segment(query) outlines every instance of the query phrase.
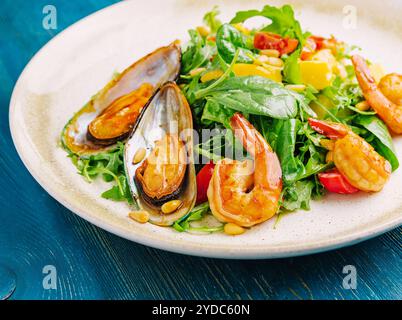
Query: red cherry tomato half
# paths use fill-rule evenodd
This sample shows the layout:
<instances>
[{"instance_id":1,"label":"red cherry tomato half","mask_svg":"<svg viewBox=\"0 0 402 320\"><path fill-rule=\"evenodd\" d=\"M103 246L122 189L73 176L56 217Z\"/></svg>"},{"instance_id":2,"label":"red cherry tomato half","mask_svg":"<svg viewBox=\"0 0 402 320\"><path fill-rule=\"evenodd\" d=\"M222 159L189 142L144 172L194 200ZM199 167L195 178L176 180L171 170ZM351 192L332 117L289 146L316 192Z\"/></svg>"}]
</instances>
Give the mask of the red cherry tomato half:
<instances>
[{"instance_id":1,"label":"red cherry tomato half","mask_svg":"<svg viewBox=\"0 0 402 320\"><path fill-rule=\"evenodd\" d=\"M294 51L297 47L299 43L297 39L282 38L281 36L273 33L265 32L257 32L254 37L254 47L261 50L272 49L278 50L281 54L279 55L288 54Z\"/></svg>"},{"instance_id":2,"label":"red cherry tomato half","mask_svg":"<svg viewBox=\"0 0 402 320\"><path fill-rule=\"evenodd\" d=\"M287 43L286 47L282 50L282 54L287 54L291 53L296 50L297 47L299 42L297 39L286 39L284 40L288 42Z\"/></svg>"},{"instance_id":3,"label":"red cherry tomato half","mask_svg":"<svg viewBox=\"0 0 402 320\"><path fill-rule=\"evenodd\" d=\"M337 169L333 169L326 172L320 173L318 175L320 181L323 186L329 191L334 193L345 194L350 194L358 192L359 190L350 184L350 183Z\"/></svg>"},{"instance_id":4,"label":"red cherry tomato half","mask_svg":"<svg viewBox=\"0 0 402 320\"><path fill-rule=\"evenodd\" d=\"M197 189L197 198L196 202L197 204L205 202L208 200L207 195L208 186L213 174L215 164L211 161L202 168L199 172L196 177Z\"/></svg>"}]
</instances>

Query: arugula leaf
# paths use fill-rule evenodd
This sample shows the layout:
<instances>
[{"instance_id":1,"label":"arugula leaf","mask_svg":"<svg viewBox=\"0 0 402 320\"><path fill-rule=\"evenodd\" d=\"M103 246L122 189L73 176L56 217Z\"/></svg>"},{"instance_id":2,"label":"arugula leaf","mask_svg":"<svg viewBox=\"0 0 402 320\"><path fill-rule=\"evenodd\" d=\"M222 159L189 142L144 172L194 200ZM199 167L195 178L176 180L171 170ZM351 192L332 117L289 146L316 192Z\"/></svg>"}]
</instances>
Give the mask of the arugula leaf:
<instances>
[{"instance_id":1,"label":"arugula leaf","mask_svg":"<svg viewBox=\"0 0 402 320\"><path fill-rule=\"evenodd\" d=\"M234 115L235 111L232 109L227 108L213 99L208 99L203 110L201 121L205 124L211 124L211 122L217 122L223 124L226 128L230 128L230 118Z\"/></svg>"},{"instance_id":2,"label":"arugula leaf","mask_svg":"<svg viewBox=\"0 0 402 320\"><path fill-rule=\"evenodd\" d=\"M249 114L270 116L274 118L283 119L292 118L296 116L298 111L298 105L304 103L304 97L283 87L283 86L269 79L257 76L247 76L243 77L234 77L227 79L220 84L211 89L204 89L201 97L198 95L199 99L205 97L228 108L245 113Z\"/></svg>"},{"instance_id":3,"label":"arugula leaf","mask_svg":"<svg viewBox=\"0 0 402 320\"><path fill-rule=\"evenodd\" d=\"M223 229L223 225L215 227L207 227L209 226L201 227L192 227L190 222L196 221L200 221L209 211L209 203L205 202L193 208L188 214L176 221L173 225L173 227L176 231L181 232L195 231L208 233L222 231Z\"/></svg>"},{"instance_id":4,"label":"arugula leaf","mask_svg":"<svg viewBox=\"0 0 402 320\"><path fill-rule=\"evenodd\" d=\"M185 51L183 53L181 62L182 64L182 69L181 73L185 74L192 70L203 66L209 62L210 58L214 55L216 50L214 45L211 45L205 42L205 41L201 36L198 31L194 30L189 30L190 40Z\"/></svg>"},{"instance_id":5,"label":"arugula leaf","mask_svg":"<svg viewBox=\"0 0 402 320\"><path fill-rule=\"evenodd\" d=\"M252 17L261 16L269 19L272 22L261 30L271 32L285 36L298 39L300 44L303 45L304 44L305 36L304 36L299 22L295 19L294 15L294 11L290 5L285 5L279 8L268 5L266 5L261 11L257 10L253 10L243 11L237 12L234 18L229 22L233 24L243 22Z\"/></svg>"},{"instance_id":6,"label":"arugula leaf","mask_svg":"<svg viewBox=\"0 0 402 320\"><path fill-rule=\"evenodd\" d=\"M206 13L203 18L203 22L209 27L212 33L216 33L216 32L220 27L222 24L222 23L217 17L220 13L219 9L218 11L218 6L214 6L214 7L211 11Z\"/></svg>"},{"instance_id":7,"label":"arugula leaf","mask_svg":"<svg viewBox=\"0 0 402 320\"><path fill-rule=\"evenodd\" d=\"M249 50L241 32L234 27L229 24L223 24L218 30L216 36L216 45L218 53L222 57L225 62L230 63L233 59L237 50L239 50L237 61L243 63L252 63L253 59L249 57L255 55Z\"/></svg>"},{"instance_id":8,"label":"arugula leaf","mask_svg":"<svg viewBox=\"0 0 402 320\"><path fill-rule=\"evenodd\" d=\"M291 185L286 187L284 191L286 195L283 200L282 204L282 208L289 211L294 211L300 209L306 210L310 210L310 201L312 197L312 194L314 186L314 182L307 180L301 180L303 181L298 181Z\"/></svg>"},{"instance_id":9,"label":"arugula leaf","mask_svg":"<svg viewBox=\"0 0 402 320\"><path fill-rule=\"evenodd\" d=\"M383 121L376 116L370 115L359 115L354 118L354 123L359 125L363 127L373 134L377 138L373 141L373 145L378 152L385 158L390 162L393 172L399 167L399 163L393 143L392 138L386 126Z\"/></svg>"},{"instance_id":10,"label":"arugula leaf","mask_svg":"<svg viewBox=\"0 0 402 320\"><path fill-rule=\"evenodd\" d=\"M133 203L132 197L129 188L125 175L124 162L124 143L118 142L117 147L104 152L88 156L81 157L75 154L70 154L69 156L76 167L79 174L85 177L88 182L92 182L97 176L102 176L103 180L107 182L114 182L114 186L102 194L102 197L118 201L126 201L129 203Z\"/></svg>"}]
</instances>

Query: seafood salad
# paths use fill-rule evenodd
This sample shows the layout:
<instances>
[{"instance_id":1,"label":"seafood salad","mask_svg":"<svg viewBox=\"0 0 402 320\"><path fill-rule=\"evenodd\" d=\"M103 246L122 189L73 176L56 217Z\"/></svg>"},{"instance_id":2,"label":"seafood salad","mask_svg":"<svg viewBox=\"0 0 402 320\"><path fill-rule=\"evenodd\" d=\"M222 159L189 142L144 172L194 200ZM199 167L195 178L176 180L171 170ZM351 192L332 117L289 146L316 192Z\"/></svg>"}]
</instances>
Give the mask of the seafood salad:
<instances>
[{"instance_id":1,"label":"seafood salad","mask_svg":"<svg viewBox=\"0 0 402 320\"><path fill-rule=\"evenodd\" d=\"M71 118L62 130L61 143L79 172L89 182L101 177L108 185L100 196L111 201L125 201L127 205L127 223L148 223L173 228L177 232L204 233L223 232L229 235L240 235L254 226L296 210L309 210L311 199L319 199L329 193L343 194L339 200L354 201L350 194L380 192L399 165L391 136L402 134L402 75L396 73L386 74L380 64L366 60L360 49L332 36L324 37L303 29L295 17L291 6L274 7L268 5L259 10L240 11L229 22L221 22L218 7L205 14L202 25L189 30L189 41L182 43L176 40L150 53L116 75ZM249 19L257 16L266 18L266 25L252 28Z\"/></svg>"}]
</instances>

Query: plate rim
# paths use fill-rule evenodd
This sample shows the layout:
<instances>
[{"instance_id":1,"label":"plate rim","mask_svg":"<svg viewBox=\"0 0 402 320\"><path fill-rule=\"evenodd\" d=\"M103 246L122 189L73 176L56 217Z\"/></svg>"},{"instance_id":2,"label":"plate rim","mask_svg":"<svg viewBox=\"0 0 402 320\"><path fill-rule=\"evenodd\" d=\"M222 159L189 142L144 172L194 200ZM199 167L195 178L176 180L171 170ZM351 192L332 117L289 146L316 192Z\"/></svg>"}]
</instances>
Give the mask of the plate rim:
<instances>
[{"instance_id":1,"label":"plate rim","mask_svg":"<svg viewBox=\"0 0 402 320\"><path fill-rule=\"evenodd\" d=\"M386 220L382 223L373 226L369 226L361 230L341 235L327 240L320 240L302 244L298 243L293 245L277 246L274 248L268 246L264 248L258 247L256 249L246 248L228 251L227 248L207 246L203 247L195 246L189 242L184 241L178 246L175 241L170 240L166 241L159 241L152 237L144 238L143 235L137 235L133 232L129 233L123 228L120 225L104 219L99 219L87 213L64 199L60 192L51 188L35 169L28 160L23 147L17 137L18 122L15 121L16 117L15 115L17 102L19 98L19 92L24 79L29 72L30 68L35 61L40 58L50 44L57 39L63 37L64 33L69 32L87 20L94 17L107 10L120 6L125 6L128 2L118 2L113 4L92 13L75 22L60 32L39 49L27 63L17 80L14 86L10 100L9 107L9 127L13 144L20 158L30 174L49 195L73 213L100 228L118 236L137 243L159 249L171 252L195 256L214 258L233 259L265 259L282 258L298 256L322 252L348 246L373 238L402 225L402 215L393 219Z\"/></svg>"}]
</instances>

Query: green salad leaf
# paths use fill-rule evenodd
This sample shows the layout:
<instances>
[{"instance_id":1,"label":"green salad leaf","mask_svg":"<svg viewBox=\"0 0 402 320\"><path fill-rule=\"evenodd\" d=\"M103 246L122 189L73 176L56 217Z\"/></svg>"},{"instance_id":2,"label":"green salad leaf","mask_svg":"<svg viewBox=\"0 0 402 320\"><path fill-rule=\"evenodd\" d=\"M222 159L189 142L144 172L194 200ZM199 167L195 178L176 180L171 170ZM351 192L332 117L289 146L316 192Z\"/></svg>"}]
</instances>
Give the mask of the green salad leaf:
<instances>
[{"instance_id":1,"label":"green salad leaf","mask_svg":"<svg viewBox=\"0 0 402 320\"><path fill-rule=\"evenodd\" d=\"M211 57L215 54L216 50L215 45L209 44L206 40L202 38L198 31L194 30L189 30L190 40L185 51L182 56L181 65L181 73L185 74L192 70L203 66L208 63Z\"/></svg>"},{"instance_id":2,"label":"green salad leaf","mask_svg":"<svg viewBox=\"0 0 402 320\"><path fill-rule=\"evenodd\" d=\"M237 12L234 18L229 23L238 23L243 22L252 17L261 16L269 19L272 22L265 27L261 30L275 33L285 37L286 36L298 39L300 44L304 44L305 36L303 33L299 22L295 19L294 15L294 11L290 5L285 5L279 8L270 5L266 5L262 10L253 10L243 11Z\"/></svg>"},{"instance_id":3,"label":"green salad leaf","mask_svg":"<svg viewBox=\"0 0 402 320\"><path fill-rule=\"evenodd\" d=\"M210 210L208 201L193 208L194 209L178 220L172 225L174 229L179 232L187 232L192 231L209 233L223 231L223 225L216 226L212 227L209 226L195 227L191 225L191 222L198 221L202 220L209 211Z\"/></svg>"},{"instance_id":4,"label":"green salad leaf","mask_svg":"<svg viewBox=\"0 0 402 320\"><path fill-rule=\"evenodd\" d=\"M217 32L216 37L216 44L217 50L219 54L223 59L226 63L230 63L233 59L237 49L239 52L237 62L246 63L252 63L253 61L252 56L254 56L253 52L247 48L246 42L242 33L230 24L223 24Z\"/></svg>"},{"instance_id":5,"label":"green salad leaf","mask_svg":"<svg viewBox=\"0 0 402 320\"><path fill-rule=\"evenodd\" d=\"M234 110L249 114L269 116L274 118L283 119L291 118L296 116L298 112L298 105L304 103L304 97L296 93L285 88L281 85L269 79L257 76L247 76L243 77L232 77L227 79L220 84L211 89L203 89L203 96L199 98L206 98L212 101L217 105L221 105Z\"/></svg>"},{"instance_id":6,"label":"green salad leaf","mask_svg":"<svg viewBox=\"0 0 402 320\"><path fill-rule=\"evenodd\" d=\"M301 51L302 50L298 49L289 55L285 60L283 74L284 72L284 80L289 83L294 84L301 84L302 82L300 67L298 62L300 55Z\"/></svg>"},{"instance_id":7,"label":"green salad leaf","mask_svg":"<svg viewBox=\"0 0 402 320\"><path fill-rule=\"evenodd\" d=\"M216 33L219 28L222 24L222 22L216 17L219 15L220 11L219 11L217 6L215 6L211 11L206 13L203 18L203 22L209 27L212 33Z\"/></svg>"},{"instance_id":8,"label":"green salad leaf","mask_svg":"<svg viewBox=\"0 0 402 320\"><path fill-rule=\"evenodd\" d=\"M282 203L282 208L288 211L294 211L300 209L306 210L310 210L310 200L311 200L314 187L314 182L310 180L305 180L301 181L298 181L291 185L285 187L284 192L284 197Z\"/></svg>"},{"instance_id":9,"label":"green salad leaf","mask_svg":"<svg viewBox=\"0 0 402 320\"><path fill-rule=\"evenodd\" d=\"M69 156L76 167L79 174L85 177L88 182L91 182L99 176L101 176L105 182L112 182L115 184L110 189L102 193L102 197L108 199L116 201L127 201L130 205L133 201L125 173L124 164L124 143L118 142L116 147L101 153L88 156L81 156L71 153Z\"/></svg>"},{"instance_id":10,"label":"green salad leaf","mask_svg":"<svg viewBox=\"0 0 402 320\"><path fill-rule=\"evenodd\" d=\"M210 124L216 122L223 124L226 128L230 128L230 118L235 114L235 110L226 107L214 99L207 99L202 115L201 120L204 124Z\"/></svg>"}]
</instances>

